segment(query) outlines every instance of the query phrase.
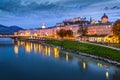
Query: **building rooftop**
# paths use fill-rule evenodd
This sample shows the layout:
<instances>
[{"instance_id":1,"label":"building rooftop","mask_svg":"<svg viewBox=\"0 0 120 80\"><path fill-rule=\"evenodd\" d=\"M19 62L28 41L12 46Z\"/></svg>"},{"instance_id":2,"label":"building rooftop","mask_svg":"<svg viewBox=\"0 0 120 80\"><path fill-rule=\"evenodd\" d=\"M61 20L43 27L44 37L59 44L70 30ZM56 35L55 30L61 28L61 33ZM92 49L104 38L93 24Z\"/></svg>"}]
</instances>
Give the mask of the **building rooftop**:
<instances>
[{"instance_id":1,"label":"building rooftop","mask_svg":"<svg viewBox=\"0 0 120 80\"><path fill-rule=\"evenodd\" d=\"M104 12L104 14L101 19L106 18L108 19L108 17Z\"/></svg>"}]
</instances>

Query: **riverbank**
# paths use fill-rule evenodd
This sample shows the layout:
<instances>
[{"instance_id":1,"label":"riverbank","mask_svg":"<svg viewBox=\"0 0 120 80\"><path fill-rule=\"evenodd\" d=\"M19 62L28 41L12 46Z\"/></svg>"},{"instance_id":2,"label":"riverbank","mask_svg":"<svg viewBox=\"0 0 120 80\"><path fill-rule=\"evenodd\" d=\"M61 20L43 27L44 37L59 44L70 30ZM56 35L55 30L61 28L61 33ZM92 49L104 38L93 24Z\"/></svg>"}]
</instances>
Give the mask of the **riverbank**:
<instances>
[{"instance_id":1,"label":"riverbank","mask_svg":"<svg viewBox=\"0 0 120 80\"><path fill-rule=\"evenodd\" d=\"M103 60L110 63L114 64L118 66L120 66L120 51L104 47L91 44L83 43L75 41L64 40L60 41L62 40L50 40L45 43L49 44L53 44L52 45L63 47L62 48L70 51L75 52L78 54L80 54L86 56L87 56L98 59Z\"/></svg>"},{"instance_id":2,"label":"riverbank","mask_svg":"<svg viewBox=\"0 0 120 80\"><path fill-rule=\"evenodd\" d=\"M92 43L103 45L111 47L118 48L120 49L120 44L116 43L107 43L95 42L89 42Z\"/></svg>"},{"instance_id":3,"label":"riverbank","mask_svg":"<svg viewBox=\"0 0 120 80\"><path fill-rule=\"evenodd\" d=\"M102 44L94 43L84 41L80 41L78 42L84 43L91 44L104 47L109 48L116 50L119 50L120 52L120 48L119 48L112 46Z\"/></svg>"},{"instance_id":4,"label":"riverbank","mask_svg":"<svg viewBox=\"0 0 120 80\"><path fill-rule=\"evenodd\" d=\"M120 48L120 44L108 44L108 46L117 47L115 48Z\"/></svg>"}]
</instances>

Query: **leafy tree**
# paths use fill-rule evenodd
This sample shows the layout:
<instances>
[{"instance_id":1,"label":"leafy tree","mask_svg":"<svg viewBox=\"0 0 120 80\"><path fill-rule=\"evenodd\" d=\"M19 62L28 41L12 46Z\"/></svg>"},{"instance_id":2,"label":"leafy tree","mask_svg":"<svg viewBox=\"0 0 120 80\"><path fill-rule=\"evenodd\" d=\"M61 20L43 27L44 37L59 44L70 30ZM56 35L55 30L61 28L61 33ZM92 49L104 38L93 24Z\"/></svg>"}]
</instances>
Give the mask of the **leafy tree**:
<instances>
[{"instance_id":1,"label":"leafy tree","mask_svg":"<svg viewBox=\"0 0 120 80\"><path fill-rule=\"evenodd\" d=\"M87 35L88 26L84 25L80 25L78 31L77 32L81 37L82 39L82 37Z\"/></svg>"},{"instance_id":2,"label":"leafy tree","mask_svg":"<svg viewBox=\"0 0 120 80\"><path fill-rule=\"evenodd\" d=\"M57 31L57 35L62 38L64 38L66 36L66 32L68 32L64 29L59 29L61 30Z\"/></svg>"},{"instance_id":3,"label":"leafy tree","mask_svg":"<svg viewBox=\"0 0 120 80\"><path fill-rule=\"evenodd\" d=\"M66 35L69 37L73 37L73 31L71 30L67 30Z\"/></svg>"},{"instance_id":4,"label":"leafy tree","mask_svg":"<svg viewBox=\"0 0 120 80\"><path fill-rule=\"evenodd\" d=\"M117 20L113 25L112 32L113 30L113 35L117 36L120 44L120 20Z\"/></svg>"},{"instance_id":5,"label":"leafy tree","mask_svg":"<svg viewBox=\"0 0 120 80\"><path fill-rule=\"evenodd\" d=\"M73 31L71 30L59 29L61 30L57 31L57 35L62 38L67 37L65 36L72 37L73 37Z\"/></svg>"}]
</instances>

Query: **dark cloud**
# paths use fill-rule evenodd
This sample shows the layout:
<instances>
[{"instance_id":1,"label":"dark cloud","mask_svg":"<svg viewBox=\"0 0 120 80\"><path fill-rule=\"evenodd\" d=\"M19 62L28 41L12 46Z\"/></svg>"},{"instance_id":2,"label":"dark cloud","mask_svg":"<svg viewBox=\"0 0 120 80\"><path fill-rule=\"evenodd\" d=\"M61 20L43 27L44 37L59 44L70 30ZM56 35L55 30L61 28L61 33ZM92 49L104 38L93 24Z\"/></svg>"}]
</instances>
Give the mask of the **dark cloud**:
<instances>
[{"instance_id":1,"label":"dark cloud","mask_svg":"<svg viewBox=\"0 0 120 80\"><path fill-rule=\"evenodd\" d=\"M22 12L22 13L36 10L47 10L55 6L54 4L43 3L39 4L35 2L31 2L31 3L27 5L24 5L20 4L23 3L19 0L16 0L12 1L14 0L10 0L6 2L0 2L0 9L4 11L16 13L18 12ZM49 7L49 8L48 9L48 7Z\"/></svg>"},{"instance_id":2,"label":"dark cloud","mask_svg":"<svg viewBox=\"0 0 120 80\"><path fill-rule=\"evenodd\" d=\"M16 13L14 12L18 13L16 12L23 12L21 13L25 12L34 11L38 10L36 11L47 10L56 10L60 9L58 10L67 9L65 10L72 9L79 9L79 8L81 9L82 7L86 7L91 4L102 1L107 1L105 0L99 0L101 1L95 0L88 0L90 1L86 0L60 0L53 2L50 1L52 0L43 1L45 0L37 0L39 1L35 0L37 1L33 0L4 0L0 1L0 9L4 11L12 12Z\"/></svg>"},{"instance_id":3,"label":"dark cloud","mask_svg":"<svg viewBox=\"0 0 120 80\"><path fill-rule=\"evenodd\" d=\"M25 26L36 25L41 25L41 22L46 22L49 26L53 25L53 23L59 22L65 19L67 19L79 16L83 17L87 17L89 18L91 16L96 19L100 19L101 18L97 16L100 16L105 12L112 16L113 12L115 14L120 13L117 9L119 6L120 2L119 1L111 0L0 0L0 21L1 25L2 23L11 25L15 23L19 25ZM117 8L115 7L115 9L111 9L109 8L114 8L114 6L118 6ZM119 15L117 16L116 16L112 19L115 19L115 17L120 17ZM3 22L6 21L7 19L7 22Z\"/></svg>"}]
</instances>

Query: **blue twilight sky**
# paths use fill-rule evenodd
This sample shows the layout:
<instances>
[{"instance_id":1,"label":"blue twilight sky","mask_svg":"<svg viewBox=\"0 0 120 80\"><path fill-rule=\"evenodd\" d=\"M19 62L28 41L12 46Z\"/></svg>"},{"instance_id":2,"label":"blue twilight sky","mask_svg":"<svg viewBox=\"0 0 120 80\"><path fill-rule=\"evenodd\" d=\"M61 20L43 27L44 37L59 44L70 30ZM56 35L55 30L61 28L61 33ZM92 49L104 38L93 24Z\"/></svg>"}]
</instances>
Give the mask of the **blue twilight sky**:
<instances>
[{"instance_id":1,"label":"blue twilight sky","mask_svg":"<svg viewBox=\"0 0 120 80\"><path fill-rule=\"evenodd\" d=\"M100 20L103 13L106 13L109 17L110 21L115 21L116 19L120 19L120 0L0 0L0 24L7 25L7 26L16 25L20 26L23 28L37 28L41 27L41 23L44 22L45 22L47 27L54 26L56 23L61 22L66 19L68 19L76 17L87 17L88 21L91 16L93 19Z\"/></svg>"}]
</instances>

